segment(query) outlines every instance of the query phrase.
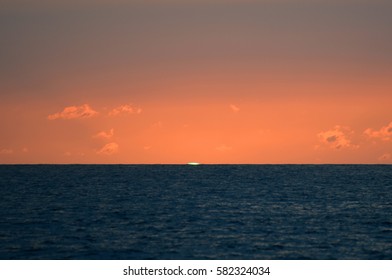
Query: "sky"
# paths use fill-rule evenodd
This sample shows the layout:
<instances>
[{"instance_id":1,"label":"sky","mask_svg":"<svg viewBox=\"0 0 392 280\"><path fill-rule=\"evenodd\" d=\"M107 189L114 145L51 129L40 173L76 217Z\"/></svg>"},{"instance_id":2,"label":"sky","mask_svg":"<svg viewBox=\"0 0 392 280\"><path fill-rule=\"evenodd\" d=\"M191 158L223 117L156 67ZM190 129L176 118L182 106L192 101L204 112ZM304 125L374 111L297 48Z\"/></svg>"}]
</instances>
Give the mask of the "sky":
<instances>
[{"instance_id":1,"label":"sky","mask_svg":"<svg viewBox=\"0 0 392 280\"><path fill-rule=\"evenodd\" d=\"M196 162L215 164L344 163L392 164L392 20L392 2L379 0L253 0L159 0L97 0L54 0L1 0L0 5L0 132L0 163L72 163L177 164Z\"/></svg>"}]
</instances>

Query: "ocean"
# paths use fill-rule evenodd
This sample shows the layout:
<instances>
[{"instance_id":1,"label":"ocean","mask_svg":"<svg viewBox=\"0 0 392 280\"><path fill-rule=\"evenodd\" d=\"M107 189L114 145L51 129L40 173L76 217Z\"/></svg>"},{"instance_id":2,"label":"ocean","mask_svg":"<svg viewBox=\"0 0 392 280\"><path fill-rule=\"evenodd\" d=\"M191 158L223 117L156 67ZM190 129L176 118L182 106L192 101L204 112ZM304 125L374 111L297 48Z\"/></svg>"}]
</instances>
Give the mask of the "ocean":
<instances>
[{"instance_id":1,"label":"ocean","mask_svg":"<svg viewBox=\"0 0 392 280\"><path fill-rule=\"evenodd\" d=\"M149 259L271 259L286 260L301 259L392 259L392 165L137 165L0 165L0 259L88 259L92 260Z\"/></svg>"}]
</instances>

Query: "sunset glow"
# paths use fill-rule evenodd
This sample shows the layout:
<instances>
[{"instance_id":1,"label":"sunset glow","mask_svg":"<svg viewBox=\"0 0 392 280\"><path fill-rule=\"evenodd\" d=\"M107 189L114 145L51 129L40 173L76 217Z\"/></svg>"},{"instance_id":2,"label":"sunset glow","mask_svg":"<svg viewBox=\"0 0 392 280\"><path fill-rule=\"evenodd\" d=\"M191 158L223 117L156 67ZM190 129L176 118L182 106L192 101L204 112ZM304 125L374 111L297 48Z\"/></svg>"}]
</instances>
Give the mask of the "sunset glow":
<instances>
[{"instance_id":1,"label":"sunset glow","mask_svg":"<svg viewBox=\"0 0 392 280\"><path fill-rule=\"evenodd\" d=\"M0 163L120 163L145 164L166 163L185 164L191 161L210 164L221 163L392 163L392 38L390 34L392 5L390 1L268 1L84 1L61 1L57 4L47 1L38 1L34 6L27 1L12 1L0 8L2 42L0 46L1 64L0 90L2 98L0 105Z\"/></svg>"}]
</instances>

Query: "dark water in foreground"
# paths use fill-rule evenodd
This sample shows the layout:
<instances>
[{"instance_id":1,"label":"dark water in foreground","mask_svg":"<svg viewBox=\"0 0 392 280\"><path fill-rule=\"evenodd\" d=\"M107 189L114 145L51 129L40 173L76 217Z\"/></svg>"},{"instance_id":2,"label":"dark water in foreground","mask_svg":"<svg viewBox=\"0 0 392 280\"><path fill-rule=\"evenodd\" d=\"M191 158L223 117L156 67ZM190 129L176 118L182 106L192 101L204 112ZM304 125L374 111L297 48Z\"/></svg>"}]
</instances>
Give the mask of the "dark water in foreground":
<instances>
[{"instance_id":1,"label":"dark water in foreground","mask_svg":"<svg viewBox=\"0 0 392 280\"><path fill-rule=\"evenodd\" d=\"M202 165L198 166L176 165L44 165L14 166L0 165L0 259L392 259L392 166L370 165Z\"/></svg>"}]
</instances>

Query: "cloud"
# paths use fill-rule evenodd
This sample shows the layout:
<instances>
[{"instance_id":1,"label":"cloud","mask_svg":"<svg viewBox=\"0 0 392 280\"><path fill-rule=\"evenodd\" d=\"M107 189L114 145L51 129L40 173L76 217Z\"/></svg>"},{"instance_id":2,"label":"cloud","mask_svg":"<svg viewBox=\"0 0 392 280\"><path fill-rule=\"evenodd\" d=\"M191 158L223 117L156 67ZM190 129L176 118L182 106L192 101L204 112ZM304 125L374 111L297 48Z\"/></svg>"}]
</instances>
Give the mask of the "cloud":
<instances>
[{"instance_id":1,"label":"cloud","mask_svg":"<svg viewBox=\"0 0 392 280\"><path fill-rule=\"evenodd\" d=\"M380 161L390 161L392 157L390 153L386 153L382 155L377 159Z\"/></svg>"},{"instance_id":2,"label":"cloud","mask_svg":"<svg viewBox=\"0 0 392 280\"><path fill-rule=\"evenodd\" d=\"M109 139L113 137L114 135L114 130L113 128L108 131L102 131L93 136L94 138Z\"/></svg>"},{"instance_id":3,"label":"cloud","mask_svg":"<svg viewBox=\"0 0 392 280\"><path fill-rule=\"evenodd\" d=\"M123 113L126 114L140 114L142 111L142 109L137 107L135 107L130 104L128 106L128 104L126 105L122 105L116 108L109 112L109 116L116 116Z\"/></svg>"},{"instance_id":4,"label":"cloud","mask_svg":"<svg viewBox=\"0 0 392 280\"><path fill-rule=\"evenodd\" d=\"M84 157L85 155L85 153L81 152L72 153L68 151L66 153L65 151L63 155L66 157Z\"/></svg>"},{"instance_id":5,"label":"cloud","mask_svg":"<svg viewBox=\"0 0 392 280\"><path fill-rule=\"evenodd\" d=\"M366 129L364 132L364 134L368 136L370 138L376 138L380 139L384 141L388 141L392 140L392 122L391 122L386 126L385 126L378 130L374 130L370 128Z\"/></svg>"},{"instance_id":6,"label":"cloud","mask_svg":"<svg viewBox=\"0 0 392 280\"><path fill-rule=\"evenodd\" d=\"M240 111L240 108L235 105L231 104L230 103L230 107L233 112L236 113Z\"/></svg>"},{"instance_id":7,"label":"cloud","mask_svg":"<svg viewBox=\"0 0 392 280\"><path fill-rule=\"evenodd\" d=\"M224 145L222 145L218 147L215 149L221 152L224 152L232 150L232 147Z\"/></svg>"},{"instance_id":8,"label":"cloud","mask_svg":"<svg viewBox=\"0 0 392 280\"><path fill-rule=\"evenodd\" d=\"M2 149L1 151L0 149L0 154L7 155L13 154L14 153L13 149Z\"/></svg>"},{"instance_id":9,"label":"cloud","mask_svg":"<svg viewBox=\"0 0 392 280\"><path fill-rule=\"evenodd\" d=\"M112 142L105 145L99 150L98 149L97 154L104 155L110 155L114 154L118 152L119 146L117 143Z\"/></svg>"},{"instance_id":10,"label":"cloud","mask_svg":"<svg viewBox=\"0 0 392 280\"><path fill-rule=\"evenodd\" d=\"M327 131L321 132L318 135L319 140L323 143L330 147L335 149L350 148L358 148L358 146L352 144L350 138L349 140L349 136L353 133L349 128L345 128L338 125L332 129Z\"/></svg>"},{"instance_id":11,"label":"cloud","mask_svg":"<svg viewBox=\"0 0 392 280\"><path fill-rule=\"evenodd\" d=\"M151 127L155 129L160 129L164 126L163 125L162 121L157 121L159 122L153 123Z\"/></svg>"},{"instance_id":12,"label":"cloud","mask_svg":"<svg viewBox=\"0 0 392 280\"><path fill-rule=\"evenodd\" d=\"M63 111L47 116L48 120L65 119L63 120L76 119L80 119L89 118L94 116L99 113L97 112L91 108L88 104L83 104L85 105L78 106L74 106L64 107Z\"/></svg>"}]
</instances>

